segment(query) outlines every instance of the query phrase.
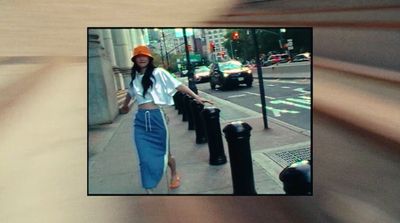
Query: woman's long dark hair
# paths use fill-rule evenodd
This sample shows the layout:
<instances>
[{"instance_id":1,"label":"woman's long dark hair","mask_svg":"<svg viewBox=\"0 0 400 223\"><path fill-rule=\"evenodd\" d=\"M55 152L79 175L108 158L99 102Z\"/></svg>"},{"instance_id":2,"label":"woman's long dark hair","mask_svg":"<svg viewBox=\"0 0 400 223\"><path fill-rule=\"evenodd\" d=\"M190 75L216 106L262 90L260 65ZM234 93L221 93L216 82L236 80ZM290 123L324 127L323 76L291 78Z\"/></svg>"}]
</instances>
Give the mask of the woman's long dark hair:
<instances>
[{"instance_id":1,"label":"woman's long dark hair","mask_svg":"<svg viewBox=\"0 0 400 223\"><path fill-rule=\"evenodd\" d=\"M154 80L153 72L156 67L154 66L153 62L153 58L149 57L149 62L146 68L144 75L142 79L143 93L143 98L147 92L148 89L153 86L153 82L151 79L153 78ZM133 84L133 81L136 77L136 72L140 72L140 68L141 69L135 62L131 70L131 76L132 80L131 80L130 84L131 88Z\"/></svg>"}]
</instances>

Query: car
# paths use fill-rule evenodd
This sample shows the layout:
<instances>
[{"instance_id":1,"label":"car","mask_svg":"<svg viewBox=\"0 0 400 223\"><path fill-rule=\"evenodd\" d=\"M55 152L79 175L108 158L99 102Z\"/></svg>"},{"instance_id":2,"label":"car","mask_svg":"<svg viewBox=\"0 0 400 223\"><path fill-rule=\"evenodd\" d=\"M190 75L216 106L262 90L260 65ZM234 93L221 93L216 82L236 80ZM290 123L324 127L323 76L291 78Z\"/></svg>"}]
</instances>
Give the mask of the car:
<instances>
[{"instance_id":1,"label":"car","mask_svg":"<svg viewBox=\"0 0 400 223\"><path fill-rule=\"evenodd\" d=\"M204 66L197 66L199 67L195 67L194 74L194 78L198 84L199 83L208 82L210 79L210 69L208 67Z\"/></svg>"},{"instance_id":2,"label":"car","mask_svg":"<svg viewBox=\"0 0 400 223\"><path fill-rule=\"evenodd\" d=\"M266 62L265 60L262 65L264 66L268 66L280 63L286 63L290 61L290 56L288 54L284 53L280 54L274 54L269 56Z\"/></svg>"},{"instance_id":3,"label":"car","mask_svg":"<svg viewBox=\"0 0 400 223\"><path fill-rule=\"evenodd\" d=\"M267 61L264 61L262 65L265 66L269 66L280 62L281 58L280 59L280 54L273 54L275 55L270 55L267 59Z\"/></svg>"},{"instance_id":4,"label":"car","mask_svg":"<svg viewBox=\"0 0 400 223\"><path fill-rule=\"evenodd\" d=\"M300 54L297 54L297 55L293 57L292 62L299 62L306 61L310 61L311 58L310 53L304 53Z\"/></svg>"},{"instance_id":5,"label":"car","mask_svg":"<svg viewBox=\"0 0 400 223\"><path fill-rule=\"evenodd\" d=\"M287 54L281 54L279 55L280 59L279 63L286 63L290 61L290 56Z\"/></svg>"},{"instance_id":6,"label":"car","mask_svg":"<svg viewBox=\"0 0 400 223\"><path fill-rule=\"evenodd\" d=\"M216 62L211 65L210 70L210 85L211 89L215 89L217 84L222 88L227 88L233 86L237 86L240 84L245 84L249 87L252 87L253 79L252 70L244 66L238 61L231 60L226 62Z\"/></svg>"},{"instance_id":7,"label":"car","mask_svg":"<svg viewBox=\"0 0 400 223\"><path fill-rule=\"evenodd\" d=\"M188 70L181 70L183 71L179 71L175 72L175 75L181 77L186 77L188 73Z\"/></svg>"}]
</instances>

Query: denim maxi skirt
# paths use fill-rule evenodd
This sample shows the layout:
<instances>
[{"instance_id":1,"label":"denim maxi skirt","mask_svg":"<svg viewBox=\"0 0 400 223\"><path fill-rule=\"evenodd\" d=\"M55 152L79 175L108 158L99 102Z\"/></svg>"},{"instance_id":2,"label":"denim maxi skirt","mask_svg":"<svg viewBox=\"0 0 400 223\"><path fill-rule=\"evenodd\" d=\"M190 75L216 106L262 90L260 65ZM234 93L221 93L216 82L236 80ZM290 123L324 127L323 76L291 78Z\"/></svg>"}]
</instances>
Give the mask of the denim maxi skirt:
<instances>
[{"instance_id":1,"label":"denim maxi skirt","mask_svg":"<svg viewBox=\"0 0 400 223\"><path fill-rule=\"evenodd\" d=\"M142 185L144 189L151 189L156 187L162 178L164 172L165 172L168 160L168 151L169 149L168 136L169 138L167 124L163 111L160 109L138 109L138 110L135 116L134 127L134 138L139 159Z\"/></svg>"}]
</instances>

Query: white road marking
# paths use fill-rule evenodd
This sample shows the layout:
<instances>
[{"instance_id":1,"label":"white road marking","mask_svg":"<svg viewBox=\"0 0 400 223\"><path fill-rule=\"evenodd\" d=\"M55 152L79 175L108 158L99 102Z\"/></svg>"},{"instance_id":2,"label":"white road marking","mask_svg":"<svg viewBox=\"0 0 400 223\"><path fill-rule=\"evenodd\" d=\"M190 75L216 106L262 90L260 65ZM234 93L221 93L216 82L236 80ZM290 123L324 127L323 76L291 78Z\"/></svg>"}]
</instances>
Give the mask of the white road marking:
<instances>
[{"instance_id":1,"label":"white road marking","mask_svg":"<svg viewBox=\"0 0 400 223\"><path fill-rule=\"evenodd\" d=\"M291 105L297 107L298 107L306 109L310 109L310 106L306 106L304 105L298 104L291 102L283 100L277 100L269 102L272 104L284 104Z\"/></svg>"},{"instance_id":2,"label":"white road marking","mask_svg":"<svg viewBox=\"0 0 400 223\"><path fill-rule=\"evenodd\" d=\"M299 91L297 92L305 93L309 94L310 92L311 91L307 91L302 88L297 88L293 90L295 91Z\"/></svg>"},{"instance_id":3,"label":"white road marking","mask_svg":"<svg viewBox=\"0 0 400 223\"><path fill-rule=\"evenodd\" d=\"M288 98L285 100L290 101L296 102L308 105L310 105L311 101L308 99L309 100L305 99L306 100L302 99Z\"/></svg>"},{"instance_id":4,"label":"white road marking","mask_svg":"<svg viewBox=\"0 0 400 223\"><path fill-rule=\"evenodd\" d=\"M252 95L260 96L260 94L251 92L244 92L244 93ZM273 97L265 96L265 98L272 99L274 100L276 98Z\"/></svg>"},{"instance_id":5,"label":"white road marking","mask_svg":"<svg viewBox=\"0 0 400 223\"><path fill-rule=\"evenodd\" d=\"M267 109L271 111L272 111L273 115L276 117L280 117L281 115L281 113L286 113L297 114L301 112L297 111L282 109L276 109L272 107L266 106ZM259 107L263 107L262 106L261 104L255 104L255 106Z\"/></svg>"},{"instance_id":6,"label":"white road marking","mask_svg":"<svg viewBox=\"0 0 400 223\"><path fill-rule=\"evenodd\" d=\"M235 95L229 96L226 98L234 98L246 96L246 94L239 94L241 95Z\"/></svg>"}]
</instances>

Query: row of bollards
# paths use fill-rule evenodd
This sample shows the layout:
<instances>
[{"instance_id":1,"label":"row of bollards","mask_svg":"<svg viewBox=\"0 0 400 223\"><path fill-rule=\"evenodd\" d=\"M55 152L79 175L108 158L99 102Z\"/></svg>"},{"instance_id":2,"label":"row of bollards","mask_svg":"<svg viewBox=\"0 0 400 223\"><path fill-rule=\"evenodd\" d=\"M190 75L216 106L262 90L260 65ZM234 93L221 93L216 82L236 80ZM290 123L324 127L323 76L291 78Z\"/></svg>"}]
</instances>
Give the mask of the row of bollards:
<instances>
[{"instance_id":1,"label":"row of bollards","mask_svg":"<svg viewBox=\"0 0 400 223\"><path fill-rule=\"evenodd\" d=\"M204 107L204 105L198 103L190 96L178 92L174 95L175 107L178 111L178 114L182 114L182 121L188 122L188 130L195 130L196 140L196 144L202 144L208 142L209 152L209 165L221 165L227 163L227 159L224 150L220 122L220 109L213 107ZM232 122L223 128L223 131L228 144L228 147L232 177L233 191L233 195L256 195L252 161L250 146L250 134L252 127L248 124L241 121ZM292 166L285 168L279 176L284 185L284 189L287 194L310 194L311 189L310 170L308 163L303 162L302 165Z\"/></svg>"},{"instance_id":2,"label":"row of bollards","mask_svg":"<svg viewBox=\"0 0 400 223\"><path fill-rule=\"evenodd\" d=\"M178 92L174 95L175 107L178 111L178 114L182 114L182 121L188 122L188 130L195 130L196 140L196 144L202 144L208 142L209 152L209 165L221 165L227 163L227 159L224 151L221 128L219 119L220 115L220 109L213 107L204 107L204 105L198 103L190 96ZM234 122L227 125L223 130L226 139L228 143L233 187L234 195L249 195L256 194L254 182L252 163L249 140L251 128L247 123L239 122Z\"/></svg>"}]
</instances>

